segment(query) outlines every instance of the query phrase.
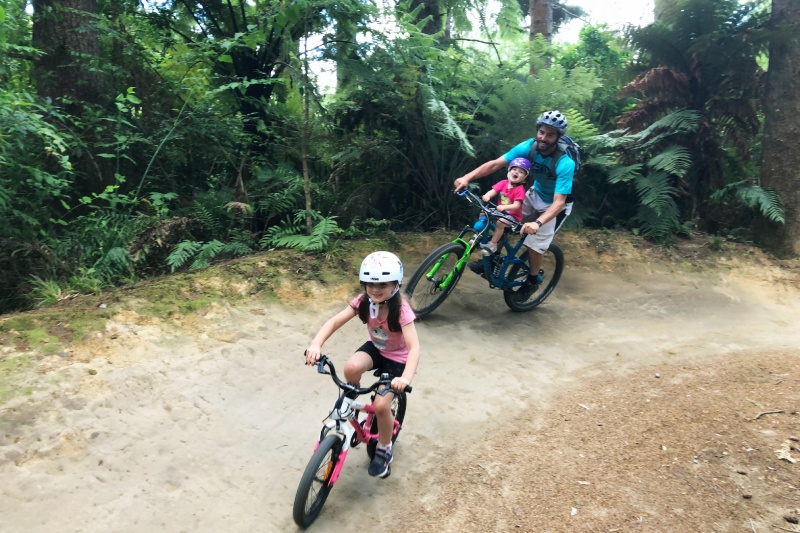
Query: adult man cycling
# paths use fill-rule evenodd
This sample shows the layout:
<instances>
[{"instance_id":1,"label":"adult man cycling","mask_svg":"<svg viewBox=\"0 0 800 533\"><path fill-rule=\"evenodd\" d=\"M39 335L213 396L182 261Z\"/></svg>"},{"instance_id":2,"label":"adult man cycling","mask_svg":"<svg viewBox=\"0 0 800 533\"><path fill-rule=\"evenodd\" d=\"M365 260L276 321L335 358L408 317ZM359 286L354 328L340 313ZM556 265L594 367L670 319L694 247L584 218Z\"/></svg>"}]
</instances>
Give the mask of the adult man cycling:
<instances>
[{"instance_id":1,"label":"adult man cycling","mask_svg":"<svg viewBox=\"0 0 800 533\"><path fill-rule=\"evenodd\" d=\"M548 249L555 234L571 211L572 205L568 198L572 191L575 162L558 149L558 141L567 129L567 118L557 110L544 112L538 119L536 136L517 145L505 154L494 160L489 161L454 181L456 193L465 188L471 181L487 176L504 167L516 157L526 157L532 161L533 167L530 173L534 178L534 182L527 192L522 206L524 223L520 233L526 235L524 244L528 250L528 254L531 274L517 292L520 298L526 300L538 289L539 279L537 275L543 261L543 255ZM481 273L482 263L469 265L476 272ZM553 156L557 158L555 174L551 168Z\"/></svg>"}]
</instances>

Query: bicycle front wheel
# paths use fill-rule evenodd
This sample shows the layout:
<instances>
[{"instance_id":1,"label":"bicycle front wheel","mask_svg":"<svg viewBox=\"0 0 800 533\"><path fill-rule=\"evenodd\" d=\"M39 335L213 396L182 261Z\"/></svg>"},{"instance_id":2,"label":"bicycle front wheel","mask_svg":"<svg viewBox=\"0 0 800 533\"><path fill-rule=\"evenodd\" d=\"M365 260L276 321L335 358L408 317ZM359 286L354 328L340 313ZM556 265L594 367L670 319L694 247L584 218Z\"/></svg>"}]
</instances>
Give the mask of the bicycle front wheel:
<instances>
[{"instance_id":1,"label":"bicycle front wheel","mask_svg":"<svg viewBox=\"0 0 800 533\"><path fill-rule=\"evenodd\" d=\"M309 462L302 477L295 496L293 511L294 522L302 528L308 527L319 515L332 487L330 481L338 461L343 442L341 437L337 434L328 434L320 443Z\"/></svg>"},{"instance_id":2,"label":"bicycle front wheel","mask_svg":"<svg viewBox=\"0 0 800 533\"><path fill-rule=\"evenodd\" d=\"M547 253L543 256L542 271L543 282L536 291L525 297L518 293L519 287L504 290L504 299L508 307L515 312L523 312L532 310L544 301L554 289L560 279L564 266L564 258L563 251L555 243L551 243ZM515 265L510 268L506 278L510 281L524 281L529 271L527 267L529 261L527 249L523 249L523 255L519 257L526 263L525 269L520 265Z\"/></svg>"},{"instance_id":3,"label":"bicycle front wheel","mask_svg":"<svg viewBox=\"0 0 800 533\"><path fill-rule=\"evenodd\" d=\"M398 393L394 393L394 397L391 406L391 410L394 418L397 422L397 431L392 434L392 443L394 443L399 435L405 415L406 409L407 395L403 392ZM377 446L377 440L370 440L367 445L367 453L371 461L374 456ZM378 433L377 417L373 417L370 432L374 434Z\"/></svg>"},{"instance_id":4,"label":"bicycle front wheel","mask_svg":"<svg viewBox=\"0 0 800 533\"><path fill-rule=\"evenodd\" d=\"M411 306L418 318L424 317L442 304L455 287L463 273L463 268L457 268L457 263L465 252L465 246L457 242L451 242L441 246L429 255L417 269L406 286L405 292L409 298Z\"/></svg>"}]
</instances>

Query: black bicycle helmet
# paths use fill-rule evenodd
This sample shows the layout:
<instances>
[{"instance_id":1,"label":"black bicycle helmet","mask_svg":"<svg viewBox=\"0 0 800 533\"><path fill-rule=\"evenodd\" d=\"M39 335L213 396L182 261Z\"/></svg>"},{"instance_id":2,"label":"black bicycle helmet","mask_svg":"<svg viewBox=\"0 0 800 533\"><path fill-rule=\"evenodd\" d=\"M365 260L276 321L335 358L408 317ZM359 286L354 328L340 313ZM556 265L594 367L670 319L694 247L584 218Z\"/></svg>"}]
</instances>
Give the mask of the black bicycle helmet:
<instances>
[{"instance_id":1,"label":"black bicycle helmet","mask_svg":"<svg viewBox=\"0 0 800 533\"><path fill-rule=\"evenodd\" d=\"M556 110L544 112L537 120L537 128L541 125L547 125L553 127L561 134L565 134L567 129L568 123L566 116Z\"/></svg>"}]
</instances>

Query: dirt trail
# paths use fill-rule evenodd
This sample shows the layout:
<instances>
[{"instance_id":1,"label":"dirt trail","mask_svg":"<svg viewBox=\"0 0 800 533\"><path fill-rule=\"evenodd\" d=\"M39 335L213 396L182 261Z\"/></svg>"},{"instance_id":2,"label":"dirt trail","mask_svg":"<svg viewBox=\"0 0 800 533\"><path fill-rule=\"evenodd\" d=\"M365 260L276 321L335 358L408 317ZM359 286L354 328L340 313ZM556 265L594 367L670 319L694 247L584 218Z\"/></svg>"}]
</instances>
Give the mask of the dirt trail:
<instances>
[{"instance_id":1,"label":"dirt trail","mask_svg":"<svg viewBox=\"0 0 800 533\"><path fill-rule=\"evenodd\" d=\"M568 457L576 450L576 435L549 431L600 397L598 386L642 396L641 381L651 377L660 384L685 382L729 361L766 359L785 373L783 420L799 434L800 306L796 284L768 282L771 274L740 268L701 273L671 272L645 264L611 273L586 262L569 265L555 294L538 310L525 314L510 313L499 294L468 272L449 301L418 325L423 356L391 476L384 481L368 478L366 452L354 450L313 531L337 532L352 528L394 527L415 531L683 531L697 523L674 521L654 509L628 510L636 502L607 499L605 511L570 513L582 505L538 510L536 500L507 499L512 507L503 508L495 498L527 493L514 474L539 460L525 450L540 431L551 440L537 444ZM154 324L132 312L116 316L103 335L76 349L71 358L49 356L40 366L34 393L0 405L0 531L163 532L279 532L296 530L290 515L294 493L323 418L337 394L329 379L302 365L300 354L324 319L345 305L347 299L326 297L299 305L211 306L179 328ZM340 366L365 337L363 326L352 321L325 346ZM613 479L630 474L636 463L629 457L602 466L601 475ZM800 488L800 464L776 461L773 466L787 472L789 487ZM709 516L706 531L743 531L747 523L727 522ZM770 511L800 509L797 494L770 503ZM688 509L699 494L688 491L672 507ZM630 435L642 435L644 420L628 420ZM629 437L616 433L604 445L610 450ZM552 477L557 455L538 470ZM527 470L527 486L546 482ZM673 420L666 433L681 433L680 420ZM754 516L754 529L774 517ZM775 428L777 445L789 436ZM559 500L555 492L531 497ZM625 416L615 422L624 431ZM647 478L647 464L637 473Z\"/></svg>"}]
</instances>

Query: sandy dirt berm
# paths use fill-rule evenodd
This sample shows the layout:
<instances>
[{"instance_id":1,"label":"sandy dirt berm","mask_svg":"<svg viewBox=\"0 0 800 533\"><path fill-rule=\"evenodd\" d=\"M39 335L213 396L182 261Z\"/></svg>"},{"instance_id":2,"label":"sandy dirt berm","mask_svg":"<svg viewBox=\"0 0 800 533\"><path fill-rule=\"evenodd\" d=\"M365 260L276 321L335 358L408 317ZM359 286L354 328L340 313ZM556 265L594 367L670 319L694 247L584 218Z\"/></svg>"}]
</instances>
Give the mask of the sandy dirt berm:
<instances>
[{"instance_id":1,"label":"sandy dirt berm","mask_svg":"<svg viewBox=\"0 0 800 533\"><path fill-rule=\"evenodd\" d=\"M697 266L624 250L609 254L566 236L567 267L559 287L541 308L522 315L507 310L500 294L468 271L449 301L418 325L423 351L402 434L396 445L392 475L384 480L369 478L364 447L355 448L312 531L389 530L429 532L500 531L800 531L800 326L797 271L758 255ZM0 530L6 532L295 532L291 509L296 489L321 425L338 392L328 378L303 365L302 351L325 319L345 306L355 284L344 289L319 287L312 297L295 297L279 303L211 304L192 316L159 322L131 310L117 312L103 333L76 344L68 352L41 357L25 393L0 405ZM339 367L366 338L365 327L354 319L324 347ZM400 250L410 276L422 250ZM6 346L5 360L19 355Z\"/></svg>"}]
</instances>

